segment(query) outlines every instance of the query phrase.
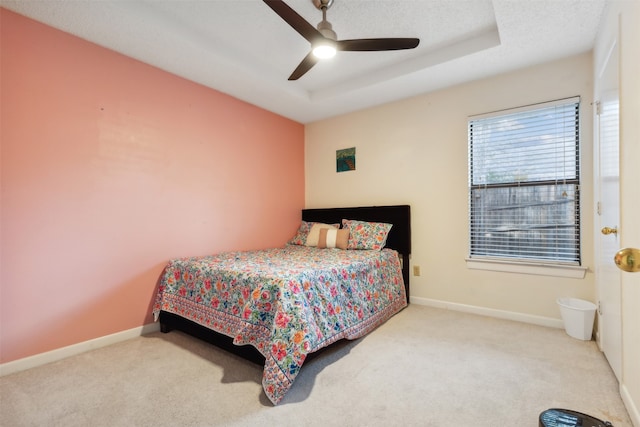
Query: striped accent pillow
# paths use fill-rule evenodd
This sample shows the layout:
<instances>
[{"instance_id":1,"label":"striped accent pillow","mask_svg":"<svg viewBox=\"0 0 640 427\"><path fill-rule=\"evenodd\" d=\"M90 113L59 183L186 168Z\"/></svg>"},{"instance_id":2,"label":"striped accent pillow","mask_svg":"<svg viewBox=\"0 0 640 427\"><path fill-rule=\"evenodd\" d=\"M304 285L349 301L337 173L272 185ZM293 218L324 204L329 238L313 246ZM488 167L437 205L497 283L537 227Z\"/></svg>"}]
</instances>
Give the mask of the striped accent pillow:
<instances>
[{"instance_id":1,"label":"striped accent pillow","mask_svg":"<svg viewBox=\"0 0 640 427\"><path fill-rule=\"evenodd\" d=\"M348 242L349 238L349 229L321 229L320 231L318 243L318 248L332 248L347 249Z\"/></svg>"}]
</instances>

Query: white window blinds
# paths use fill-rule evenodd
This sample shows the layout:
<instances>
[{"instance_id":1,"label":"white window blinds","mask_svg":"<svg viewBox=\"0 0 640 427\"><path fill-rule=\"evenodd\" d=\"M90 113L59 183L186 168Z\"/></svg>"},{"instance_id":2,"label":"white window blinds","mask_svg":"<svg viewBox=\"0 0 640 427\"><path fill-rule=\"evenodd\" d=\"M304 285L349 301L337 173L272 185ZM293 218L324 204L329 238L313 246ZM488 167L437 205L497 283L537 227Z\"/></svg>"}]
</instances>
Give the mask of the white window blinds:
<instances>
[{"instance_id":1,"label":"white window blinds","mask_svg":"<svg viewBox=\"0 0 640 427\"><path fill-rule=\"evenodd\" d=\"M573 98L469 118L469 189L470 257L565 263L580 265L580 220L579 120L579 98Z\"/></svg>"}]
</instances>

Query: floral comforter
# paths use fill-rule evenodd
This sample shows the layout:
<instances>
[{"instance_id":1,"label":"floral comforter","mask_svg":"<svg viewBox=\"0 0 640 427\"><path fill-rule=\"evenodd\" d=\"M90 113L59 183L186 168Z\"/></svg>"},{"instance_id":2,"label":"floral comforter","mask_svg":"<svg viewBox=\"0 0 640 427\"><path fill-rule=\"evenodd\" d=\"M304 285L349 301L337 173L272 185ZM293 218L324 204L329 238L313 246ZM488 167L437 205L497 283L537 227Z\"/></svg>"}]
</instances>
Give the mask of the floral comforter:
<instances>
[{"instance_id":1,"label":"floral comforter","mask_svg":"<svg viewBox=\"0 0 640 427\"><path fill-rule=\"evenodd\" d=\"M291 386L307 355L342 338L355 339L365 335L407 305L400 263L397 252L386 248L380 251L324 249L292 245L284 247L257 251L223 253L210 256L175 259L169 262L162 276L154 307L154 314L157 320L160 310L174 313L233 338L236 345L251 344L266 357L262 383L266 394L274 404L279 403Z\"/></svg>"}]
</instances>

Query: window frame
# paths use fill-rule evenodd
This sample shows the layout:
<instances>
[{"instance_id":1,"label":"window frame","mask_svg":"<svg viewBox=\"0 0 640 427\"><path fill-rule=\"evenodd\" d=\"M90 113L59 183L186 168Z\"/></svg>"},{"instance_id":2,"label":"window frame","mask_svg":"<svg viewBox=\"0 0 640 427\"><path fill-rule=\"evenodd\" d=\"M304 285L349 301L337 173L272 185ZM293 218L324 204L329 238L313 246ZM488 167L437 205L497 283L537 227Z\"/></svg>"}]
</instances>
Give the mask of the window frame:
<instances>
[{"instance_id":1,"label":"window frame","mask_svg":"<svg viewBox=\"0 0 640 427\"><path fill-rule=\"evenodd\" d=\"M482 114L468 117L467 125L468 147L468 246L466 262L468 268L474 269L525 273L530 274L582 278L586 273L586 268L582 267L582 249L583 243L582 234L583 226L580 194L582 185L581 168L581 100L578 96L551 101L539 103ZM472 196L475 190L485 188L503 188L507 187L556 185L560 182L575 185L574 222L576 245L574 253L577 259L573 260L568 260L529 257L524 258L505 256L492 256L484 254L473 253L474 232L473 215L473 203ZM474 121L493 117L498 118L525 112L546 109L554 106L576 104L575 178L570 180L559 179L517 182L513 181L506 183L484 184L473 184L473 166L472 125Z\"/></svg>"}]
</instances>

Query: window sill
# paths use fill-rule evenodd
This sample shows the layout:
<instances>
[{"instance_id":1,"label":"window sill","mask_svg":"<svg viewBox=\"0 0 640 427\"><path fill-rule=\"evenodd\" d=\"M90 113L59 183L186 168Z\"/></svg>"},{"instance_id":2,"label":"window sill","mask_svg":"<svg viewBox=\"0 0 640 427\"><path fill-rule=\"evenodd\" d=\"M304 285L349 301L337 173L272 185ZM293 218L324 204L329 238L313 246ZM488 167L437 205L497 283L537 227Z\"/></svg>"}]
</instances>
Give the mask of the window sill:
<instances>
[{"instance_id":1,"label":"window sill","mask_svg":"<svg viewBox=\"0 0 640 427\"><path fill-rule=\"evenodd\" d=\"M467 268L480 270L504 272L549 276L569 278L582 279L585 277L587 268L582 266L574 266L550 264L544 264L520 262L513 261L486 259L472 259L466 258Z\"/></svg>"}]
</instances>

